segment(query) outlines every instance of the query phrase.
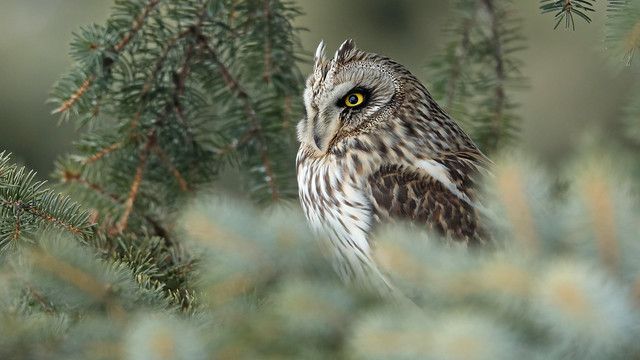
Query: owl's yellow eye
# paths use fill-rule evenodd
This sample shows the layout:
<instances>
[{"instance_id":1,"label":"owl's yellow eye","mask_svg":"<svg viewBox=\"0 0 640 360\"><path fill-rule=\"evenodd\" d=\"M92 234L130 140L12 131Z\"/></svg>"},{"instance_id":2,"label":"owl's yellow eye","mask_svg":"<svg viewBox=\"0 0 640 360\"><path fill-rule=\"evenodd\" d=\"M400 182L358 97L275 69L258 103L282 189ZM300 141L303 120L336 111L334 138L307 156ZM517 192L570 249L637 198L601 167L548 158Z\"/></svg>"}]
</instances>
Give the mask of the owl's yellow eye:
<instances>
[{"instance_id":1,"label":"owl's yellow eye","mask_svg":"<svg viewBox=\"0 0 640 360\"><path fill-rule=\"evenodd\" d=\"M363 93L359 92L353 92L344 97L344 105L348 107L356 107L364 103L365 99L365 95Z\"/></svg>"}]
</instances>

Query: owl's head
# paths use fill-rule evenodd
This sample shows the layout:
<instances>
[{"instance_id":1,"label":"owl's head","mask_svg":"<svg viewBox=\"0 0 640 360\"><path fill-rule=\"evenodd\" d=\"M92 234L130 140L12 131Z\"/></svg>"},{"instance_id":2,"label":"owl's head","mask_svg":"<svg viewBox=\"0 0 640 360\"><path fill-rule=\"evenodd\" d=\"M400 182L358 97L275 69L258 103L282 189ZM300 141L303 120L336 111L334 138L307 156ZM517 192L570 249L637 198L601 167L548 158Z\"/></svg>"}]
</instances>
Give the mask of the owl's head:
<instances>
[{"instance_id":1,"label":"owl's head","mask_svg":"<svg viewBox=\"0 0 640 360\"><path fill-rule=\"evenodd\" d=\"M373 131L385 124L402 105L405 100L405 92L408 84L417 83L413 75L401 65L387 58L356 49L353 40L346 40L338 49L331 60L325 59L323 42L320 43L316 51L313 72L307 80L304 95L304 101L306 116L297 126L299 141L309 149L320 155L325 154L337 143L346 138Z\"/></svg>"}]
</instances>

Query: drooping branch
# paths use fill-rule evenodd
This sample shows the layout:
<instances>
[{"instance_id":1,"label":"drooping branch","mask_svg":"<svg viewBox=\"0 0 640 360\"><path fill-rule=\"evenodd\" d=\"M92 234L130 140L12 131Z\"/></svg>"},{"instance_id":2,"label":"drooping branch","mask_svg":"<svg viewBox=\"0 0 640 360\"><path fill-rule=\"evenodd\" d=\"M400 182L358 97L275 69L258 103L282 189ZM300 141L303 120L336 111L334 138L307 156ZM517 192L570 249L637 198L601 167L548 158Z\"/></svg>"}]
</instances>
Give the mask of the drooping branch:
<instances>
[{"instance_id":1,"label":"drooping branch","mask_svg":"<svg viewBox=\"0 0 640 360\"><path fill-rule=\"evenodd\" d=\"M273 201L277 201L280 196L276 182L276 178L268 151L268 146L265 138L260 120L252 104L250 97L237 80L231 73L227 66L222 63L215 49L207 38L202 36L201 43L216 64L219 71L228 89L243 105L245 114L252 124L252 132L258 141L258 148L260 156L264 169L267 182L270 189L271 196Z\"/></svg>"}]
</instances>

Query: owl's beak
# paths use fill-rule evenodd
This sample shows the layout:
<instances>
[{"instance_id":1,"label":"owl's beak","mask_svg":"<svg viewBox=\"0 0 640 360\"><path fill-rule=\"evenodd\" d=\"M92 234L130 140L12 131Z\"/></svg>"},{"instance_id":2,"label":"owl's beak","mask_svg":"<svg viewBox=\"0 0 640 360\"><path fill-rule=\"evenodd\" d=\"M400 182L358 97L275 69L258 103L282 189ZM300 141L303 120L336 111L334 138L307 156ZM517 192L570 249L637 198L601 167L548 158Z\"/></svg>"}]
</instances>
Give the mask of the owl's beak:
<instances>
[{"instance_id":1,"label":"owl's beak","mask_svg":"<svg viewBox=\"0 0 640 360\"><path fill-rule=\"evenodd\" d=\"M328 151L330 146L334 139L338 130L338 121L329 121L329 123L324 123L320 119L315 119L311 125L311 132L310 136L313 143L317 149L320 153L324 154Z\"/></svg>"}]
</instances>

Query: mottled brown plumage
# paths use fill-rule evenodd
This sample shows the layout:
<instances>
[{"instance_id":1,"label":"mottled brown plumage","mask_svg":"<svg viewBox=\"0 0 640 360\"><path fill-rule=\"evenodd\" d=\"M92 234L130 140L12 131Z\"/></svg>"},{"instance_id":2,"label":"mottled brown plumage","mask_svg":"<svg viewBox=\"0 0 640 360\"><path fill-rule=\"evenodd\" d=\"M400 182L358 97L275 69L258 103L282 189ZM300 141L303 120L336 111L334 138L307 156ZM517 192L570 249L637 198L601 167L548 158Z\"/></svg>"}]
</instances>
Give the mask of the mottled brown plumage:
<instances>
[{"instance_id":1,"label":"mottled brown plumage","mask_svg":"<svg viewBox=\"0 0 640 360\"><path fill-rule=\"evenodd\" d=\"M478 244L485 241L479 221L476 188L479 172L489 162L464 132L437 104L420 81L401 65L387 58L356 49L352 40L346 40L331 61L324 59L324 44L320 44L316 53L314 71L307 81L304 98L307 117L298 124L298 136L301 143L297 159L297 168L300 200L308 220L314 229L327 236L336 258L336 269L344 279L360 282L376 277L387 281L372 259L370 236L377 224L395 220L404 220L438 233L449 239L469 244Z\"/></svg>"}]
</instances>

